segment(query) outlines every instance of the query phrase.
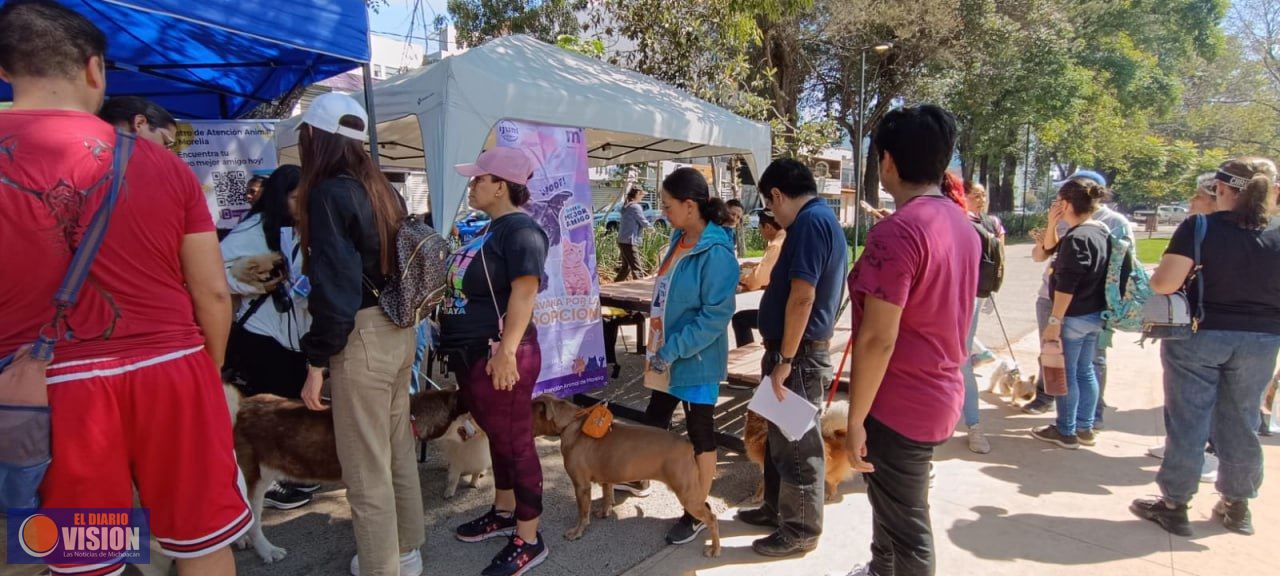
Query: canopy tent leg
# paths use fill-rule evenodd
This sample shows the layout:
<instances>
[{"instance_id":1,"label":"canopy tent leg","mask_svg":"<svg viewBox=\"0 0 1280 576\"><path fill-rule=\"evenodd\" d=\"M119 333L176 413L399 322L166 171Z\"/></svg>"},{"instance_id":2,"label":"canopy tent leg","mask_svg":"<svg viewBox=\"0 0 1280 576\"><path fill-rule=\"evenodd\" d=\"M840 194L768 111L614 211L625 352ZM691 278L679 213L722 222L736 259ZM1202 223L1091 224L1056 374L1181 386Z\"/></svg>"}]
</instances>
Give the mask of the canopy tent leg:
<instances>
[{"instance_id":1,"label":"canopy tent leg","mask_svg":"<svg viewBox=\"0 0 1280 576\"><path fill-rule=\"evenodd\" d=\"M367 128L369 136L369 146L372 159L376 167L381 168L380 159L380 154L376 130L377 121L375 116L373 90L372 68L370 63L366 62L362 64L363 78L363 86L366 112L368 117L369 122Z\"/></svg>"}]
</instances>

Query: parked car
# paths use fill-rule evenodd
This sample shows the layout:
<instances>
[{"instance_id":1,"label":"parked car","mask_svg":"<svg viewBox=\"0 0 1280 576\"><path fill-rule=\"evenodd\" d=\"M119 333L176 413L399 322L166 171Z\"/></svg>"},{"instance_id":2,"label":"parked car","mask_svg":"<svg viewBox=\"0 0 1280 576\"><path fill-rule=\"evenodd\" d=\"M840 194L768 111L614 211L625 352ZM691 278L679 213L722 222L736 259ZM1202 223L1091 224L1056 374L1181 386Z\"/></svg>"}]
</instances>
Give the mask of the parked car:
<instances>
[{"instance_id":1,"label":"parked car","mask_svg":"<svg viewBox=\"0 0 1280 576\"><path fill-rule=\"evenodd\" d=\"M1167 224L1174 225L1179 224L1187 219L1188 215L1188 211L1186 207L1174 205L1161 205L1154 209L1146 209L1136 210L1133 214L1133 219L1140 223L1145 223L1148 218L1154 213L1157 217L1158 224Z\"/></svg>"},{"instance_id":2,"label":"parked car","mask_svg":"<svg viewBox=\"0 0 1280 576\"><path fill-rule=\"evenodd\" d=\"M593 217L595 226L604 225L607 231L616 231L619 226L621 218L621 205L614 205L611 210L597 212ZM654 209L650 203L646 202L640 202L641 207L645 217L650 223L656 227L666 227L668 224L660 210Z\"/></svg>"}]
</instances>

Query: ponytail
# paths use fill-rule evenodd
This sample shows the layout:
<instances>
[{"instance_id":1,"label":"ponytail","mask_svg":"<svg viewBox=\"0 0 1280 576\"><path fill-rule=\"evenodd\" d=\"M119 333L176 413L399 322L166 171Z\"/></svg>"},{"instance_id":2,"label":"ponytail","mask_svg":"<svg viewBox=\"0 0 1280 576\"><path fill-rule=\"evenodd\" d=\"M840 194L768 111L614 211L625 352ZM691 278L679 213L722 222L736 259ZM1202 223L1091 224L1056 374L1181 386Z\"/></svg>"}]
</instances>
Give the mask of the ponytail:
<instances>
[{"instance_id":1,"label":"ponytail","mask_svg":"<svg viewBox=\"0 0 1280 576\"><path fill-rule=\"evenodd\" d=\"M674 199L681 201L692 200L697 204L700 217L707 222L723 226L727 225L731 218L727 204L722 198L710 196L709 187L703 174L692 167L683 167L674 171L663 180L662 189Z\"/></svg>"},{"instance_id":2,"label":"ponytail","mask_svg":"<svg viewBox=\"0 0 1280 576\"><path fill-rule=\"evenodd\" d=\"M1270 214L1276 205L1275 184L1277 177L1276 166L1271 160L1257 157L1245 157L1226 161L1219 167L1217 178L1238 191L1237 201L1231 211L1237 224L1244 228L1255 229L1264 228L1269 224ZM1242 187L1237 183L1247 178Z\"/></svg>"},{"instance_id":3,"label":"ponytail","mask_svg":"<svg viewBox=\"0 0 1280 576\"><path fill-rule=\"evenodd\" d=\"M706 222L717 224L726 227L732 218L727 203L722 199L718 197L712 197L704 201L702 200L697 201L700 214Z\"/></svg>"}]
</instances>

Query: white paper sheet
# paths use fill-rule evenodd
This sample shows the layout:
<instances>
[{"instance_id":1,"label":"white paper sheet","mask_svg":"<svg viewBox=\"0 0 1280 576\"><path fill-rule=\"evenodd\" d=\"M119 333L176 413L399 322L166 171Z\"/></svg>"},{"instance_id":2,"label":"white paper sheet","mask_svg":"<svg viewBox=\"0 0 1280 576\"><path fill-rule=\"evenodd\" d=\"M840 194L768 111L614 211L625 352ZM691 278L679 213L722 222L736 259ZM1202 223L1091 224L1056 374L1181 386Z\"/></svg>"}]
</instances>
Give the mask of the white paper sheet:
<instances>
[{"instance_id":1,"label":"white paper sheet","mask_svg":"<svg viewBox=\"0 0 1280 576\"><path fill-rule=\"evenodd\" d=\"M815 426L818 407L789 389L784 389L784 400L779 402L774 392L770 375L765 375L749 403L748 408L770 421L792 442L799 440L809 430Z\"/></svg>"}]
</instances>

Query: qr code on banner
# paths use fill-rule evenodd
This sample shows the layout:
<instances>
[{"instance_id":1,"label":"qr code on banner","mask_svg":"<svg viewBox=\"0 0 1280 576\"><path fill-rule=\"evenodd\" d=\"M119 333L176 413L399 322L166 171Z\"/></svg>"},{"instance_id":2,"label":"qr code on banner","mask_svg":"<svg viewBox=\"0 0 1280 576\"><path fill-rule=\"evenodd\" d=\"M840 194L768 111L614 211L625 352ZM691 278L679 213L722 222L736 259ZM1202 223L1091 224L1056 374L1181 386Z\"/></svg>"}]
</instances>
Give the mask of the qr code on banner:
<instances>
[{"instance_id":1,"label":"qr code on banner","mask_svg":"<svg viewBox=\"0 0 1280 576\"><path fill-rule=\"evenodd\" d=\"M248 199L246 193L247 173L238 171L216 172L212 173L215 194L219 207L238 207L248 204Z\"/></svg>"}]
</instances>

